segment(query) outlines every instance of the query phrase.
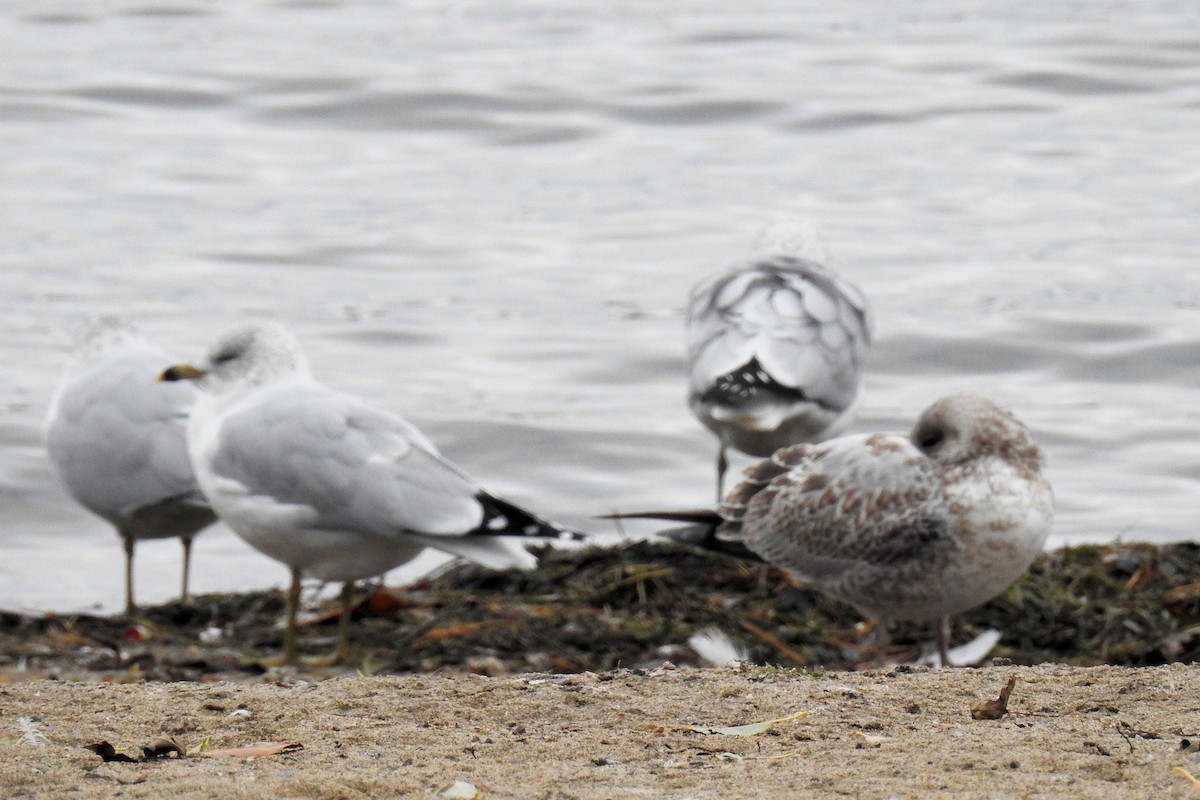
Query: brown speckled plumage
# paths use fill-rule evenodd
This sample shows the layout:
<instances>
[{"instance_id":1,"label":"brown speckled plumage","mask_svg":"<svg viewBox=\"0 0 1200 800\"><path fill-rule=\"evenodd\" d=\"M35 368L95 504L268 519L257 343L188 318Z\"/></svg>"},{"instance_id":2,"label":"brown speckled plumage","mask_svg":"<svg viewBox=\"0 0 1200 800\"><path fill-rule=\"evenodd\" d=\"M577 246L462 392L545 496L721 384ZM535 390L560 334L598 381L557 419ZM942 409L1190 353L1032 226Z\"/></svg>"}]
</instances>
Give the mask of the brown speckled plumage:
<instances>
[{"instance_id":1,"label":"brown speckled plumage","mask_svg":"<svg viewBox=\"0 0 1200 800\"><path fill-rule=\"evenodd\" d=\"M940 399L923 413L908 437L886 434L847 436L820 444L803 444L785 448L749 469L719 508L715 539L727 545L740 544L768 562L782 567L817 589L882 620L944 618L986 602L1016 579L1043 547L1052 522L1052 492L1041 471L1044 458L1023 424L1009 411L978 395L959 394Z\"/></svg>"}]
</instances>

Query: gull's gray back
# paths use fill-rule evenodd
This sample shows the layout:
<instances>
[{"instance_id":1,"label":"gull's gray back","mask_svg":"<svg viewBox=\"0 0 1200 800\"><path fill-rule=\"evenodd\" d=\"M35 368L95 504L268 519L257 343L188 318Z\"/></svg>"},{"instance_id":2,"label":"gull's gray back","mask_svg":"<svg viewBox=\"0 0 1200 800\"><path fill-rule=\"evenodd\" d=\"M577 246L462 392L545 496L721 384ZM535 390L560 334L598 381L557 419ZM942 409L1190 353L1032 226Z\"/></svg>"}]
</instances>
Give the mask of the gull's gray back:
<instances>
[{"instance_id":1,"label":"gull's gray back","mask_svg":"<svg viewBox=\"0 0 1200 800\"><path fill-rule=\"evenodd\" d=\"M858 393L860 362L870 341L871 321L865 297L854 287L817 263L783 255L722 273L695 287L689 305L687 331L692 393L701 392L717 378L755 359L777 382L803 390L811 398L841 409L851 404Z\"/></svg>"},{"instance_id":2,"label":"gull's gray back","mask_svg":"<svg viewBox=\"0 0 1200 800\"><path fill-rule=\"evenodd\" d=\"M242 411L232 406L221 427L211 467L215 476L241 484L248 493L268 497L278 503L309 507L312 512L311 527L390 537L404 532L461 533L479 524L483 513L473 484L437 454L428 440L402 419L350 396L305 379L260 389Z\"/></svg>"},{"instance_id":3,"label":"gull's gray back","mask_svg":"<svg viewBox=\"0 0 1200 800\"><path fill-rule=\"evenodd\" d=\"M78 502L137 538L182 535L175 526L188 527L187 534L212 521L197 486L186 445L187 416L197 396L193 386L157 382L156 377L172 361L168 353L136 336L121 336L104 346L89 346L77 351L64 371L50 408L45 435L47 450L68 491ZM202 509L198 517L189 510L197 507Z\"/></svg>"}]
</instances>

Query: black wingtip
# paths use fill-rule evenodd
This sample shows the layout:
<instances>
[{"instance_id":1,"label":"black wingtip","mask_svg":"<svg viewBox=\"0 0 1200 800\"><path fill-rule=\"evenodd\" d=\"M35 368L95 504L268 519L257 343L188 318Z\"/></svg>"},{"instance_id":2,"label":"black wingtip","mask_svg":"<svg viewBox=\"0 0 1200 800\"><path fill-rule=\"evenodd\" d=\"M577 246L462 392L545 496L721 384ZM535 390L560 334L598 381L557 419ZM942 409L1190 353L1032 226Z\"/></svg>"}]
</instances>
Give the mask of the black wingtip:
<instances>
[{"instance_id":1,"label":"black wingtip","mask_svg":"<svg viewBox=\"0 0 1200 800\"><path fill-rule=\"evenodd\" d=\"M580 541L585 538L583 534L546 520L509 502L483 492L475 496L484 508L483 522L472 534L477 535L520 536L568 541Z\"/></svg>"}]
</instances>

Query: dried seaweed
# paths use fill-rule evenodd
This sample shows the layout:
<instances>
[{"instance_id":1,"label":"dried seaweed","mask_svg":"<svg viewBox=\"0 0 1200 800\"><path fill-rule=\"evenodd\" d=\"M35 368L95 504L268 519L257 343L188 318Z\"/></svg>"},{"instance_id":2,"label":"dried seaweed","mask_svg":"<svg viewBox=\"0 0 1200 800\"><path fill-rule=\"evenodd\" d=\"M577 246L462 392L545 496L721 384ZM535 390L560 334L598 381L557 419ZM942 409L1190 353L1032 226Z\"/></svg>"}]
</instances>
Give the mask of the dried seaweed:
<instances>
[{"instance_id":1,"label":"dried seaweed","mask_svg":"<svg viewBox=\"0 0 1200 800\"><path fill-rule=\"evenodd\" d=\"M695 632L715 627L744 647L751 662L844 669L873 664L874 653L854 609L797 586L781 572L672 544L636 543L620 547L542 552L538 570L499 572L463 564L406 589L384 590L360 603L351 633L361 666L375 675L443 670L496 673L605 671L620 667L649 668L668 660L685 665L702 663L686 642ZM1004 634L994 655L1021 664L1048 662L1143 666L1200 660L1200 545L1178 544L1158 547L1150 545L1083 546L1046 553L1004 594L960 618L954 638L962 642L991 627ZM278 651L283 600L280 591L206 596L142 610L133 620L122 616L0 614L0 678L98 675L111 680L198 680L261 674L254 658ZM931 622L894 625L888 655L899 660L914 658L934 636ZM332 617L305 628L304 646L325 649L335 632Z\"/></svg>"}]
</instances>

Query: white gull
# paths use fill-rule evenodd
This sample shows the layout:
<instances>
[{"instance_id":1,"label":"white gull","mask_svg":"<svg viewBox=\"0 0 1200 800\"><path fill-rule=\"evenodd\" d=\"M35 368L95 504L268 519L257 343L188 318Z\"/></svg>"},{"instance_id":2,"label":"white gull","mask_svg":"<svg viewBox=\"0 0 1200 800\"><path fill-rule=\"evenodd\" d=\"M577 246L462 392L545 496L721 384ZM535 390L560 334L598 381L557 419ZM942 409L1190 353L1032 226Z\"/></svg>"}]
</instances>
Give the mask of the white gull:
<instances>
[{"instance_id":1,"label":"white gull","mask_svg":"<svg viewBox=\"0 0 1200 800\"><path fill-rule=\"evenodd\" d=\"M140 539L179 537L184 549L181 596L187 602L192 538L217 519L200 493L188 455L186 435L187 417L198 393L192 385L163 385L154 378L171 357L161 348L145 340L132 324L115 317L102 317L84 324L76 333L73 347L49 406L44 434L46 448L56 471L71 497L83 506L112 524L122 539L125 553L125 593L127 614L135 608L133 566L135 543Z\"/></svg>"},{"instance_id":2,"label":"white gull","mask_svg":"<svg viewBox=\"0 0 1200 800\"><path fill-rule=\"evenodd\" d=\"M336 658L345 658L353 581L380 575L414 557L427 546L494 568L534 568L537 559L524 548L530 537L556 538L574 535L484 491L438 452L434 445L410 423L357 397L334 390L314 380L296 337L278 323L260 322L237 326L223 333L198 365L178 365L163 372L163 380L195 379L203 392L194 410L188 432L189 449L202 490L223 521L253 547L290 567L292 573L283 664L296 659L295 621L302 575L344 583Z\"/></svg>"},{"instance_id":3,"label":"white gull","mask_svg":"<svg viewBox=\"0 0 1200 800\"><path fill-rule=\"evenodd\" d=\"M872 322L863 293L815 260L789 255L775 255L746 262L702 281L691 292L686 323L689 371L689 407L720 440L717 462L717 488L721 497L727 447L761 458L789 444L821 441L842 432L855 415L861 392L861 362L870 342Z\"/></svg>"}]
</instances>

